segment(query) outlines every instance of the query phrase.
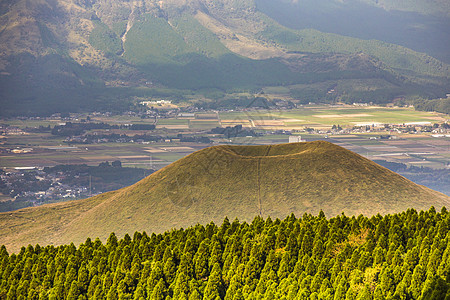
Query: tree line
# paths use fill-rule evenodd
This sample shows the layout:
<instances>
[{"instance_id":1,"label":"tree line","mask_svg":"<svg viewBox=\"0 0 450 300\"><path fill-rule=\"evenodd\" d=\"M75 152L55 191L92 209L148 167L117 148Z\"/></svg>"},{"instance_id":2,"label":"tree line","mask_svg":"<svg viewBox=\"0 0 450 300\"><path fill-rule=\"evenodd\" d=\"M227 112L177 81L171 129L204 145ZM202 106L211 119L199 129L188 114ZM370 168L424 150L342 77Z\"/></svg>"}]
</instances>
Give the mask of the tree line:
<instances>
[{"instance_id":1,"label":"tree line","mask_svg":"<svg viewBox=\"0 0 450 300\"><path fill-rule=\"evenodd\" d=\"M421 100L418 100L414 102L414 107L416 110L425 111L433 111L448 114L450 114L450 97L445 99Z\"/></svg>"},{"instance_id":2,"label":"tree line","mask_svg":"<svg viewBox=\"0 0 450 300\"><path fill-rule=\"evenodd\" d=\"M212 222L206 226L198 225L185 229L172 230L161 234L134 233L133 237L125 235L120 241L113 232L104 245L99 239L93 240L89 238L77 248L74 244L58 246L25 246L16 254L9 254L3 245L0 249L0 299L9 299L202 299L227 300L250 299L356 299L450 299L450 215L444 207L439 213L433 207L429 210L417 212L413 208L398 214L371 217L339 215L328 220L322 212L317 216L306 214L300 218L290 215L283 220L257 217L250 223L225 220L219 227Z\"/></svg>"}]
</instances>

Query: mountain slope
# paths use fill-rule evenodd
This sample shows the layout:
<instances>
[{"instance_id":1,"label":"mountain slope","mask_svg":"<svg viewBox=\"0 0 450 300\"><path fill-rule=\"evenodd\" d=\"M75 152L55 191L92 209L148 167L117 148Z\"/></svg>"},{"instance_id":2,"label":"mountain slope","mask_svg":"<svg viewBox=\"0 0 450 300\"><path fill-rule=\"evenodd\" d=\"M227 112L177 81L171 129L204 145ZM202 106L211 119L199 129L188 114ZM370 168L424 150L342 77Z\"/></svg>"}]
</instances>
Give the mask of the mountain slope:
<instances>
[{"instance_id":1,"label":"mountain slope","mask_svg":"<svg viewBox=\"0 0 450 300\"><path fill-rule=\"evenodd\" d=\"M216 1L200 0L135 1L79 0L36 1L10 0L0 3L0 103L4 108L0 113L43 113L43 108L56 112L63 110L76 110L78 102L83 101L90 110L108 108L108 99L115 96L126 107L138 93L151 96L155 88L187 89L196 90L215 88L225 90L248 90L268 86L289 85L335 79L377 78L400 87L395 96L407 94L419 89L421 95L443 96L449 83L449 66L423 53L419 53L403 47L373 40L366 41L313 30L293 30L282 26L258 10L254 0L237 1L225 0ZM51 69L47 64L49 57L55 57L61 62Z\"/></svg>"},{"instance_id":2,"label":"mountain slope","mask_svg":"<svg viewBox=\"0 0 450 300\"><path fill-rule=\"evenodd\" d=\"M419 52L423 52L447 63L450 63L450 55L448 49L450 45L450 4L437 1L409 1L420 5L410 5L405 2L391 1L387 6L380 1L348 0L344 1L328 0L303 0L299 1L283 0L256 0L258 10L264 13L286 27L299 30L306 29L314 29L325 32L367 40L378 40L403 46ZM405 7L389 7L389 4L400 5ZM427 6L431 9L421 9L420 4ZM408 12L404 10L413 10Z\"/></svg>"},{"instance_id":3,"label":"mountain slope","mask_svg":"<svg viewBox=\"0 0 450 300\"><path fill-rule=\"evenodd\" d=\"M307 212L317 214L321 209L330 217L344 212L348 215L364 214L369 215L395 213L409 208L426 209L433 205L437 207L450 206L450 197L416 184L348 150L327 142L309 142L266 146L215 146L194 153L162 169L132 186L87 199L21 210L15 212L0 214L0 243L13 248L25 243L58 244L72 242L81 243L87 236L105 238L113 231L120 235L133 231L161 232L177 227L222 220L226 216L231 219L250 220L256 215L282 217L291 213L301 215Z\"/></svg>"}]
</instances>

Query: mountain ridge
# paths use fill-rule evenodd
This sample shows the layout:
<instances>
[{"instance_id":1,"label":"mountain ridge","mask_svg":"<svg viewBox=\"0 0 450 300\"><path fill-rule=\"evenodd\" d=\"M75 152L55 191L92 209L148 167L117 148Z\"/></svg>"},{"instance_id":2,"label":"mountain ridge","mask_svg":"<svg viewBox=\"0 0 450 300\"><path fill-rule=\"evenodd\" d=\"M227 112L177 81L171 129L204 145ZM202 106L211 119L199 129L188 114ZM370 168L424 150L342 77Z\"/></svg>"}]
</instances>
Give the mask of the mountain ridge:
<instances>
[{"instance_id":1,"label":"mountain ridge","mask_svg":"<svg viewBox=\"0 0 450 300\"><path fill-rule=\"evenodd\" d=\"M46 106L54 112L76 108L72 103L88 97L84 102L91 110L108 108L121 101L123 106L130 105L137 93L149 97L159 88L199 90L215 88L223 91L238 90L252 90L266 86L292 85L312 80L380 78L389 83L393 81L403 89L396 96L406 93L414 93L443 95L450 77L449 66L432 57L397 45L371 40L367 41L318 31L313 29L295 30L284 27L258 10L254 0L239 1L223 0L219 1L195 0L184 1L172 0L157 2L148 0L135 2L98 0L92 1L61 0L55 1L41 0L30 3L24 0L11 0L0 6L0 80L2 104L7 112L42 110L42 103L51 102ZM52 66L45 65L46 56L56 56L60 62ZM37 68L30 68L28 56L32 56ZM119 97L114 89L122 89ZM315 69L314 64L327 67ZM64 94L63 101L57 94ZM352 61L348 65L342 61Z\"/></svg>"}]
</instances>

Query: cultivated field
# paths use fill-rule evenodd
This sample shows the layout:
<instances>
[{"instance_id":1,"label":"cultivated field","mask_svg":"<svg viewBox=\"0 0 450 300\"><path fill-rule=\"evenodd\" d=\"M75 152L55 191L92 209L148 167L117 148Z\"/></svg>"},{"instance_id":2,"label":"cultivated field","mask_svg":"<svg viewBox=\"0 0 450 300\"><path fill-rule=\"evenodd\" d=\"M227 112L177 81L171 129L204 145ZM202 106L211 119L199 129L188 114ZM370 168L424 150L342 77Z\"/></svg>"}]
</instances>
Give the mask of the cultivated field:
<instances>
[{"instance_id":1,"label":"cultivated field","mask_svg":"<svg viewBox=\"0 0 450 300\"><path fill-rule=\"evenodd\" d=\"M426 124L443 123L448 116L441 114L415 111L411 108L395 108L344 106L340 107L320 106L308 106L292 110L275 110L253 109L245 111L208 112L195 114L191 117L173 117L156 120L156 129L147 134L174 137L179 133L210 137L217 144L271 144L288 142L288 135L279 133L289 131L307 141L318 140L328 140L372 159L381 159L414 165L441 168L450 163L450 137L435 138L429 133L405 134L389 131L342 134L308 134L305 128L328 131L333 125L339 125L344 128L350 128L354 126L385 124ZM14 167L53 166L59 164L81 164L96 165L104 161L120 160L124 166L159 169L188 154L212 144L186 143L175 140L150 144L128 143L75 144L70 147L64 142L64 138L45 133L30 133L23 135L7 135L0 138L0 167ZM264 135L256 137L243 137L227 139L222 135L208 133L212 128L232 126L241 125ZM155 118L145 119L126 116L91 116L91 121L120 125L125 124L155 124ZM0 123L21 128L58 125L62 120L0 120ZM25 148L33 148L33 152L17 154L6 153L6 149ZM146 131L133 131L119 129L110 132L132 135ZM391 135L396 139L380 139L380 135ZM86 118L86 115L78 118Z\"/></svg>"},{"instance_id":2,"label":"cultivated field","mask_svg":"<svg viewBox=\"0 0 450 300\"><path fill-rule=\"evenodd\" d=\"M425 112L416 111L412 108L395 108L373 107L335 107L314 106L291 110L252 110L241 112L220 112L220 119L240 123L244 126L249 126L247 120L253 120L255 125L259 124L276 129L303 129L304 127L325 128L331 128L332 125L351 126L357 126L377 124L400 124L413 123L417 124L427 122L431 124L438 122L442 122L446 120L445 115Z\"/></svg>"}]
</instances>

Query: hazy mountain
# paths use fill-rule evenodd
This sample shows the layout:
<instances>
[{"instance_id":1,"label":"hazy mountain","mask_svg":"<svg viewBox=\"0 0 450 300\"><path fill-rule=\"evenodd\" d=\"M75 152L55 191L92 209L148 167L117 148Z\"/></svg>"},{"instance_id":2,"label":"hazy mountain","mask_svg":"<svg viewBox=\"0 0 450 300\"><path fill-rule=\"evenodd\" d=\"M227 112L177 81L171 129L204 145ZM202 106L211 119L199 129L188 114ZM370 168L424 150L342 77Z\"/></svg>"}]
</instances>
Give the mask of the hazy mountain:
<instances>
[{"instance_id":1,"label":"hazy mountain","mask_svg":"<svg viewBox=\"0 0 450 300\"><path fill-rule=\"evenodd\" d=\"M446 1L372 1L348 0L344 1L326 0L315 1L311 0L256 0L257 8L283 25L295 29L305 29L312 28L317 30L365 39L374 39L404 46L420 52L424 52L445 62L450 62L450 2Z\"/></svg>"},{"instance_id":2,"label":"hazy mountain","mask_svg":"<svg viewBox=\"0 0 450 300\"><path fill-rule=\"evenodd\" d=\"M185 90L219 89L225 91L258 89L265 86L289 85L338 79L382 79L392 91L386 99L411 93L434 97L444 95L449 82L449 66L425 54L416 52L404 47L373 40L364 40L308 29L297 30L286 28L260 11L253 0L232 1L228 0L211 1L205 0L129 1L85 0L8 0L0 3L0 96L3 115L22 113L48 113L65 110L124 109L136 98L157 95L183 95Z\"/></svg>"},{"instance_id":3,"label":"hazy mountain","mask_svg":"<svg viewBox=\"0 0 450 300\"><path fill-rule=\"evenodd\" d=\"M177 161L129 187L87 199L48 205L0 214L0 243L12 248L31 243L47 244L80 243L88 237L105 239L112 232L121 235L134 231L161 232L174 228L190 226L198 223L219 222L227 216L231 220L237 217L242 221L250 221L257 215L283 218L291 213L302 215L306 212L316 214L322 209L329 218L344 212L348 215L370 215L400 212L409 208L426 209L433 205L438 208L450 205L450 197L416 184L350 151L330 143L320 141L266 146L217 146L203 149Z\"/></svg>"}]
</instances>

